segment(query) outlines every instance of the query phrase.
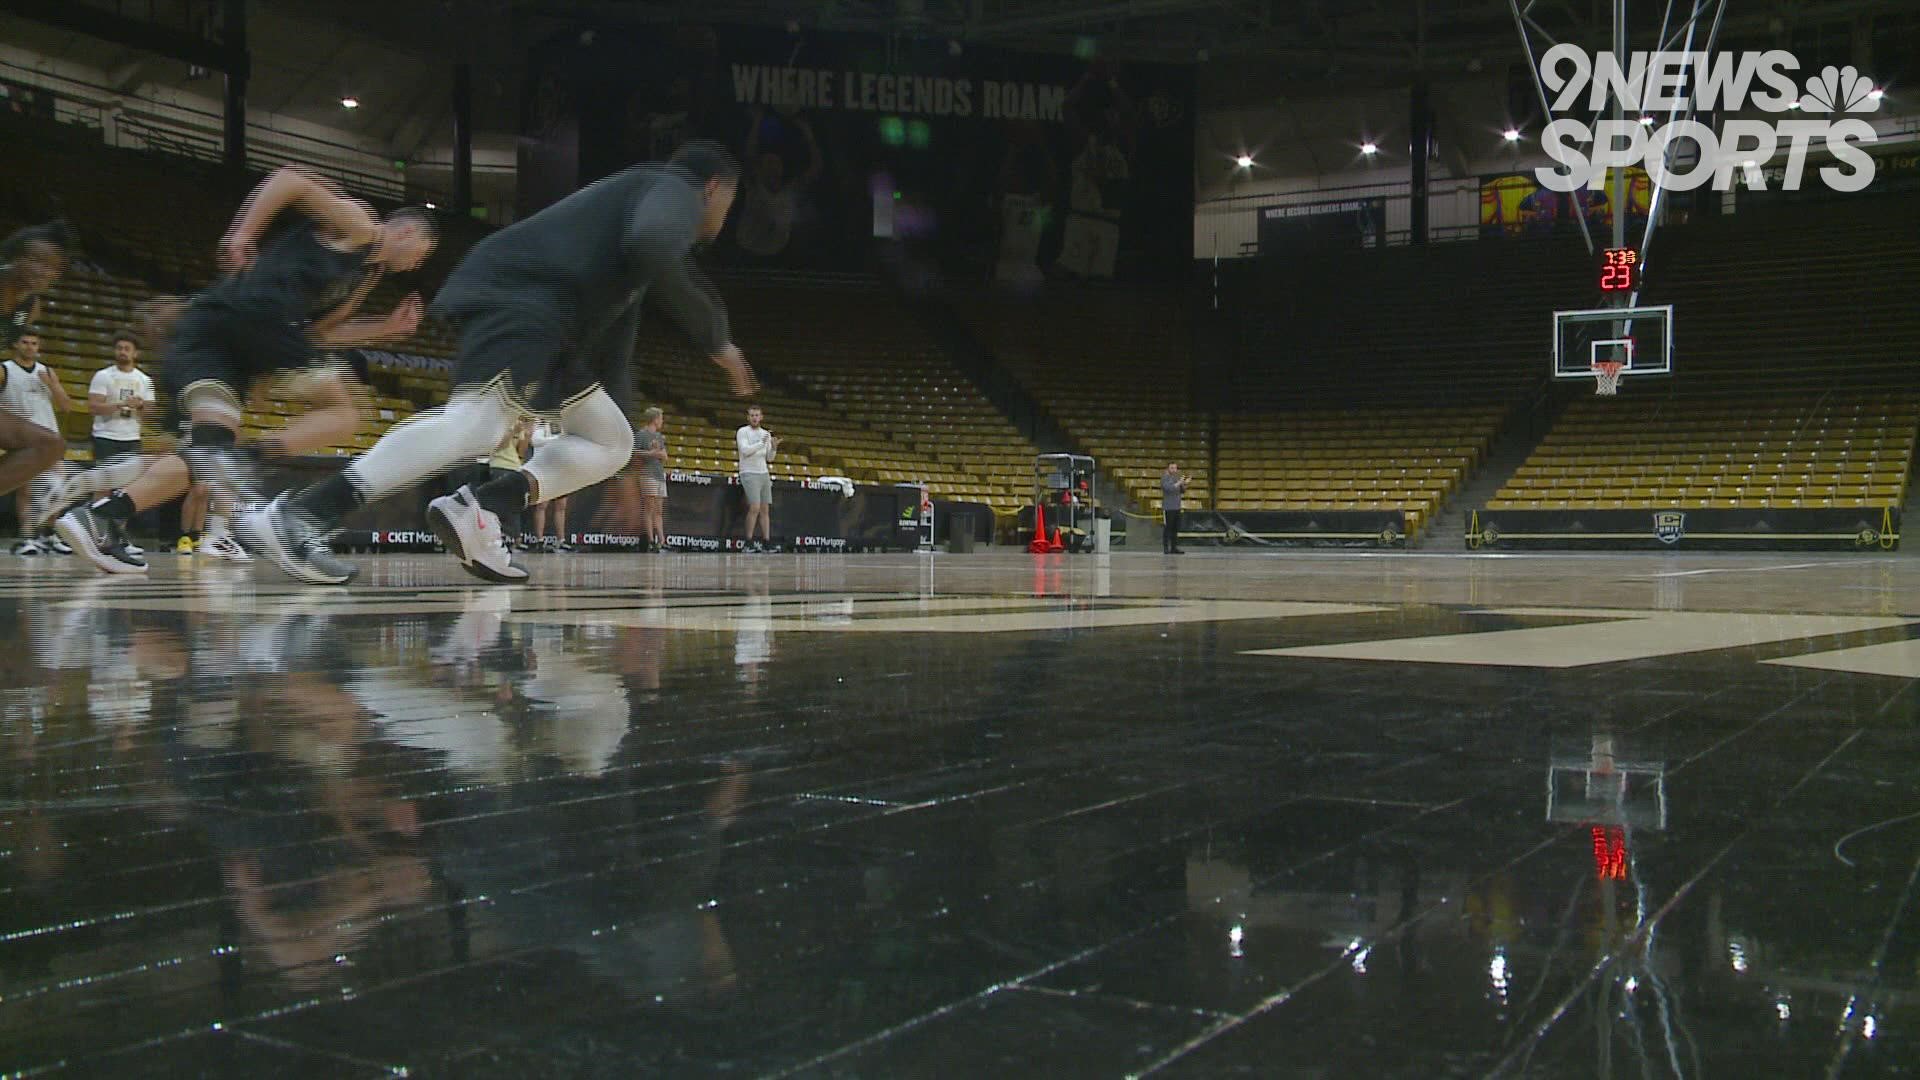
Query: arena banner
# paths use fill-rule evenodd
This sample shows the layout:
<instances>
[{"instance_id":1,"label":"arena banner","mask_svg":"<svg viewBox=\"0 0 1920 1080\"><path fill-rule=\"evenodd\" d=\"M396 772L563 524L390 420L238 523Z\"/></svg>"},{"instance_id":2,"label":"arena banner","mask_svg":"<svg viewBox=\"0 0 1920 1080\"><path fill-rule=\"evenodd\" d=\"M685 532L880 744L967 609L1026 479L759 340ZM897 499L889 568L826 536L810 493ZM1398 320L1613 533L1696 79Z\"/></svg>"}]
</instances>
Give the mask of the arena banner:
<instances>
[{"instance_id":1,"label":"arena banner","mask_svg":"<svg viewBox=\"0 0 1920 1080\"><path fill-rule=\"evenodd\" d=\"M1405 547L1407 536L1405 511L1397 510L1281 510L1223 512L1192 510L1184 512L1180 537L1182 543L1209 543L1222 546L1249 547Z\"/></svg>"},{"instance_id":2,"label":"arena banner","mask_svg":"<svg viewBox=\"0 0 1920 1080\"><path fill-rule=\"evenodd\" d=\"M1296 257L1329 251L1381 247L1385 242L1385 198L1373 197L1260 208L1258 222L1259 253L1264 257Z\"/></svg>"},{"instance_id":3,"label":"arena banner","mask_svg":"<svg viewBox=\"0 0 1920 1080\"><path fill-rule=\"evenodd\" d=\"M1470 516L1466 538L1469 548L1606 548L1652 550L1699 549L1892 551L1899 547L1900 510L1894 507L1744 509L1477 510Z\"/></svg>"},{"instance_id":4,"label":"arena banner","mask_svg":"<svg viewBox=\"0 0 1920 1080\"><path fill-rule=\"evenodd\" d=\"M1788 164L1767 165L1760 170L1766 182L1763 190L1743 185L1735 191L1736 207L1741 210L1779 204L1830 201L1848 198L1856 193L1837 192L1824 184L1802 183L1791 189L1786 187ZM1872 181L1860 195L1905 194L1920 191L1920 150L1909 145L1887 148L1873 155L1874 170ZM1804 165L1805 171L1813 172L1831 160L1828 155L1812 155Z\"/></svg>"},{"instance_id":5,"label":"arena banner","mask_svg":"<svg viewBox=\"0 0 1920 1080\"><path fill-rule=\"evenodd\" d=\"M827 552L909 550L918 545L917 489L880 486L857 488L850 497L838 486L819 481L775 481L771 529L775 541L792 550ZM745 504L741 487L729 476L670 470L664 526L670 550L734 552L744 547ZM605 482L569 496L564 534L578 548L592 552L643 549L639 482L643 467L633 466ZM408 493L365 507L350 515L334 545L348 551L433 550L438 542L424 526L425 502L474 478L458 472ZM277 487L304 486L342 467L344 458L302 458L276 475Z\"/></svg>"},{"instance_id":6,"label":"arena banner","mask_svg":"<svg viewBox=\"0 0 1920 1080\"><path fill-rule=\"evenodd\" d=\"M1530 173L1483 176L1480 181L1481 229L1482 236L1526 235L1578 228L1575 214L1584 212L1590 229L1612 230L1614 209L1611 204L1617 178L1611 169L1601 190L1584 189L1568 194L1543 188ZM1652 190L1650 178L1644 169L1628 168L1629 189L1628 230L1644 229L1651 202Z\"/></svg>"},{"instance_id":7,"label":"arena banner","mask_svg":"<svg viewBox=\"0 0 1920 1080\"><path fill-rule=\"evenodd\" d=\"M837 270L863 265L876 239L909 249L917 256L1026 281L1051 271L1085 277L1183 275L1192 254L1193 68L1033 54L928 38L728 26L662 25L573 29L531 49L522 121L522 213L530 212L593 180L640 161L661 159L689 137L715 138L741 155L746 171L731 222L712 255L723 263Z\"/></svg>"}]
</instances>

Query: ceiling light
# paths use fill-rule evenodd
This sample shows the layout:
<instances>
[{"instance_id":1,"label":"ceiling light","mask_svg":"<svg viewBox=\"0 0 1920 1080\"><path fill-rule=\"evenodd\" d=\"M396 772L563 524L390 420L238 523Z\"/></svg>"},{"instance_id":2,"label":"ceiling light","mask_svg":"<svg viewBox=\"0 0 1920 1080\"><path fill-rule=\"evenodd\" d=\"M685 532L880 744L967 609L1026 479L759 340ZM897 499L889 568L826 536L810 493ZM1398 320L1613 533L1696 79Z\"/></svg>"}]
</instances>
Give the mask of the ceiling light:
<instances>
[{"instance_id":1,"label":"ceiling light","mask_svg":"<svg viewBox=\"0 0 1920 1080\"><path fill-rule=\"evenodd\" d=\"M356 97L350 95L339 98L339 105L344 109L350 110L357 109L360 103Z\"/></svg>"},{"instance_id":2,"label":"ceiling light","mask_svg":"<svg viewBox=\"0 0 1920 1080\"><path fill-rule=\"evenodd\" d=\"M1374 142L1363 142L1360 146L1360 151L1363 155L1372 156L1378 152L1378 147Z\"/></svg>"},{"instance_id":3,"label":"ceiling light","mask_svg":"<svg viewBox=\"0 0 1920 1080\"><path fill-rule=\"evenodd\" d=\"M1642 115L1639 120L1640 125L1644 127L1649 127L1653 126L1655 122L1655 118L1650 115Z\"/></svg>"},{"instance_id":4,"label":"ceiling light","mask_svg":"<svg viewBox=\"0 0 1920 1080\"><path fill-rule=\"evenodd\" d=\"M1242 153L1234 159L1237 166L1242 169L1250 169L1254 163L1254 159L1249 155Z\"/></svg>"},{"instance_id":5,"label":"ceiling light","mask_svg":"<svg viewBox=\"0 0 1920 1080\"><path fill-rule=\"evenodd\" d=\"M1883 99L1885 95L1884 89L1876 87L1868 92L1868 98L1873 101L1879 101Z\"/></svg>"},{"instance_id":6,"label":"ceiling light","mask_svg":"<svg viewBox=\"0 0 1920 1080\"><path fill-rule=\"evenodd\" d=\"M1519 141L1521 137L1520 131L1515 128L1509 127L1503 133L1503 138L1510 143L1515 143Z\"/></svg>"}]
</instances>

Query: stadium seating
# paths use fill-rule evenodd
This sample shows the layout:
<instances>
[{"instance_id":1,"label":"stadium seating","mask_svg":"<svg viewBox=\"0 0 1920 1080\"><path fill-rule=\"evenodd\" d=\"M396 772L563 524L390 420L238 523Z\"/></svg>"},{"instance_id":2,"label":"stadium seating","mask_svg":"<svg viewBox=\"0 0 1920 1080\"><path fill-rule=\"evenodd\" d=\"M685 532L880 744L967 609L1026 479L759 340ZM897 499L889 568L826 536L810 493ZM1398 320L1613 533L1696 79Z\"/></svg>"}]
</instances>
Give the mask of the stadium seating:
<instances>
[{"instance_id":1,"label":"stadium seating","mask_svg":"<svg viewBox=\"0 0 1920 1080\"><path fill-rule=\"evenodd\" d=\"M1920 213L1892 197L1778 209L1668 231L1663 274L1648 281L1648 295L1675 305L1676 379L1627 379L1617 399L1581 398L1571 405L1531 455L1488 504L1489 509L1898 506L1904 502L1920 412L1920 395L1912 390L1911 358L1920 346L1920 316L1911 299L1920 292L1920 254L1910 243Z\"/></svg>"},{"instance_id":2,"label":"stadium seating","mask_svg":"<svg viewBox=\"0 0 1920 1080\"><path fill-rule=\"evenodd\" d=\"M1187 506L1209 505L1214 481L1208 474L1210 422L1194 405L1192 346L1184 297L1161 290L1089 286L1060 288L1036 297L975 296L961 302L975 333L1079 447L1095 457L1100 468L1142 508L1159 506L1159 476L1168 462L1177 460L1190 477Z\"/></svg>"},{"instance_id":3,"label":"stadium seating","mask_svg":"<svg viewBox=\"0 0 1920 1080\"><path fill-rule=\"evenodd\" d=\"M1762 509L1772 507L1898 506L1903 502L1920 412L1920 396L1910 392L1839 392L1795 402L1779 393L1697 395L1680 408L1665 409L1595 399L1575 404L1489 504L1488 509L1677 508Z\"/></svg>"},{"instance_id":4,"label":"stadium seating","mask_svg":"<svg viewBox=\"0 0 1920 1080\"><path fill-rule=\"evenodd\" d=\"M1407 514L1408 535L1417 535L1484 456L1506 405L1426 409L1332 410L1290 414L1226 414L1221 417L1217 508L1222 511L1401 509Z\"/></svg>"},{"instance_id":5,"label":"stadium seating","mask_svg":"<svg viewBox=\"0 0 1920 1080\"><path fill-rule=\"evenodd\" d=\"M886 294L869 281L777 282L747 276L722 282L736 338L766 382L756 399L766 414L766 425L784 439L775 474L845 475L862 484L926 483L936 497L983 502L1006 514L1030 497L1034 449L938 351ZM735 466L731 432L744 421L745 403L730 396L717 368L691 350L663 318L645 319L636 353L640 390L669 412L675 431L694 420L726 435L716 467L728 472ZM835 334L839 327L858 327L859 333Z\"/></svg>"}]
</instances>

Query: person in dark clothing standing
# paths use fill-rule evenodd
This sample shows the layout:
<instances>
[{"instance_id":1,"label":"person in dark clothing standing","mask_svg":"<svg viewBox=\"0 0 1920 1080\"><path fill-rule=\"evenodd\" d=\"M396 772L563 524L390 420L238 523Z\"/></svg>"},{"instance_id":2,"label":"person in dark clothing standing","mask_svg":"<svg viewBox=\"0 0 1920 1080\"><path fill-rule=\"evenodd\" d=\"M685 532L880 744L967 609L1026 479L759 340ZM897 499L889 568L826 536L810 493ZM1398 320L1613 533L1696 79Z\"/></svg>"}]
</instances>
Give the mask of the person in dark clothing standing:
<instances>
[{"instance_id":1,"label":"person in dark clothing standing","mask_svg":"<svg viewBox=\"0 0 1920 1080\"><path fill-rule=\"evenodd\" d=\"M1162 500L1164 517L1163 536L1163 554L1184 554L1178 545L1182 513L1182 497L1189 484L1188 478L1181 474L1177 463L1169 463L1161 477Z\"/></svg>"},{"instance_id":2,"label":"person in dark clothing standing","mask_svg":"<svg viewBox=\"0 0 1920 1080\"><path fill-rule=\"evenodd\" d=\"M486 238L467 255L436 298L433 312L459 325L452 393L447 404L399 425L334 477L242 516L244 534L285 573L308 583L339 584L353 573L304 557L314 538L326 535L349 512L492 450L517 420L529 416L553 421L561 436L537 448L520 471L430 502L427 523L467 571L486 581L511 583L526 580L528 571L514 562L500 530L500 516L599 483L629 464L635 436L623 409L631 383L629 369L641 304L650 294L663 302L682 328L728 376L733 394L744 397L756 389L752 371L731 340L725 308L698 274L689 255L695 246L718 235L735 195L739 166L719 144L699 140L681 147L665 164L641 164L604 179Z\"/></svg>"}]
</instances>

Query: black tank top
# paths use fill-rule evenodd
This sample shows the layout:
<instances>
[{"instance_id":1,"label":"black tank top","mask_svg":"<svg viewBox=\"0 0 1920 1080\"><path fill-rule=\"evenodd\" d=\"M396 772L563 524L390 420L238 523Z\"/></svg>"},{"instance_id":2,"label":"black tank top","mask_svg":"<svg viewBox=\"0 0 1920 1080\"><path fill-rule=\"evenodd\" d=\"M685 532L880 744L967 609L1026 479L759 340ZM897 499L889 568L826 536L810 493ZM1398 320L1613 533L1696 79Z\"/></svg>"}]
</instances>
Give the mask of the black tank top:
<instances>
[{"instance_id":1,"label":"black tank top","mask_svg":"<svg viewBox=\"0 0 1920 1080\"><path fill-rule=\"evenodd\" d=\"M368 265L372 245L344 252L333 249L321 241L315 222L302 220L269 236L250 270L215 284L207 291L206 298L228 305L247 308L255 313L302 320L317 318L339 305L379 269Z\"/></svg>"}]
</instances>

